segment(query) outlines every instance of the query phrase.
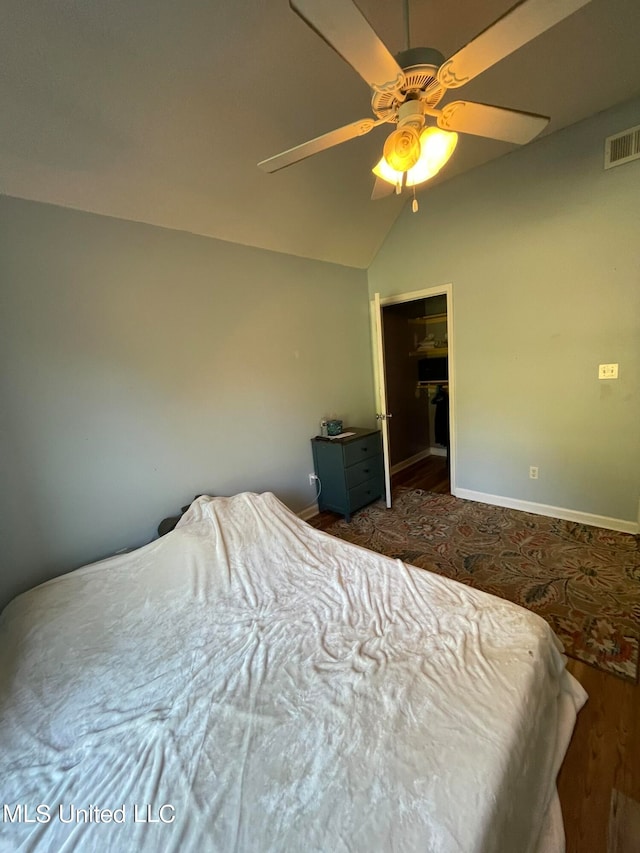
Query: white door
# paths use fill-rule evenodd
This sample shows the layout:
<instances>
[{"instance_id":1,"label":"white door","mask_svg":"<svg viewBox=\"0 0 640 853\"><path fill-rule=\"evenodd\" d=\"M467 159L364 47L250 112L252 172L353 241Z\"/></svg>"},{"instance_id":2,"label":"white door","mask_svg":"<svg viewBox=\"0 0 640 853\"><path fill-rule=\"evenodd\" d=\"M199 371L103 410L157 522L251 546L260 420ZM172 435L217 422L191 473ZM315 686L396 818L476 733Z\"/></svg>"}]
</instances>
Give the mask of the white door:
<instances>
[{"instance_id":1,"label":"white door","mask_svg":"<svg viewBox=\"0 0 640 853\"><path fill-rule=\"evenodd\" d=\"M373 331L375 344L374 349L374 372L377 397L376 401L377 407L376 417L381 424L383 451L383 459L385 483L385 492L386 506L390 509L392 500L391 493L390 451L389 444L389 425L388 421L393 415L387 411L387 400L384 355L382 311L379 293L375 293L372 308Z\"/></svg>"}]
</instances>

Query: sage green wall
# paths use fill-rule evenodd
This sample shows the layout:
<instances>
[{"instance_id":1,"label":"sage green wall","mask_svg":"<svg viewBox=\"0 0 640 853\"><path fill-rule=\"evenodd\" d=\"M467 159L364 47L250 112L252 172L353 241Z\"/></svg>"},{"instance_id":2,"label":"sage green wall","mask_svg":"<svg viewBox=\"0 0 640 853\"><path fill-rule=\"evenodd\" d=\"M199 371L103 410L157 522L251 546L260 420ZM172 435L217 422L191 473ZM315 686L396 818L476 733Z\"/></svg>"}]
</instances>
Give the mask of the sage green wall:
<instances>
[{"instance_id":1,"label":"sage green wall","mask_svg":"<svg viewBox=\"0 0 640 853\"><path fill-rule=\"evenodd\" d=\"M390 295L452 282L455 340L457 454L456 477L459 488L637 522L640 481L640 161L603 171L604 137L640 123L640 100L601 114L421 194L419 213L403 212L368 271L370 294ZM619 381L598 381L598 363L620 363ZM539 480L529 480L529 465L539 466Z\"/></svg>"},{"instance_id":2,"label":"sage green wall","mask_svg":"<svg viewBox=\"0 0 640 853\"><path fill-rule=\"evenodd\" d=\"M309 438L317 433L319 418L330 411L358 425L375 425L371 371L370 328L365 271L275 253L158 228L5 197L0 199L1 476L2 480L0 605L15 593L53 575L152 538L158 522L200 493L230 494L241 490L272 490L297 512L314 501L315 491L309 484L308 473L313 470Z\"/></svg>"}]
</instances>

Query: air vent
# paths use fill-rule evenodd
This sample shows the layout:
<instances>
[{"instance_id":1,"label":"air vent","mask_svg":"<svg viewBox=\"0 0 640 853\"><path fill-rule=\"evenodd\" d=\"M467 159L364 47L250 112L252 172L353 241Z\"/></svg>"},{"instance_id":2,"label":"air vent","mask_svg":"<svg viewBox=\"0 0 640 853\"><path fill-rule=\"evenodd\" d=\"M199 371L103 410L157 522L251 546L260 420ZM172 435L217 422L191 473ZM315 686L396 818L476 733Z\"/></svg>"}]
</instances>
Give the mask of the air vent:
<instances>
[{"instance_id":1,"label":"air vent","mask_svg":"<svg viewBox=\"0 0 640 853\"><path fill-rule=\"evenodd\" d=\"M605 141L605 159L604 168L608 169L640 158L640 125L608 137Z\"/></svg>"}]
</instances>

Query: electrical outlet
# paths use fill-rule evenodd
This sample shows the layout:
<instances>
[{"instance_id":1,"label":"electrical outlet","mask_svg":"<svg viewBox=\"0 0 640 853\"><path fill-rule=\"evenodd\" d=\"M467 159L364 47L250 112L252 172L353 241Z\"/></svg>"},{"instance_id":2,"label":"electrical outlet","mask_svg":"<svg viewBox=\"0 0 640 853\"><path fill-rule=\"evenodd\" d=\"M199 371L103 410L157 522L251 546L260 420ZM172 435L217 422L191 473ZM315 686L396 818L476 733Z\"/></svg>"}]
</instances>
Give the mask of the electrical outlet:
<instances>
[{"instance_id":1,"label":"electrical outlet","mask_svg":"<svg viewBox=\"0 0 640 853\"><path fill-rule=\"evenodd\" d=\"M538 467L536 466L530 466L529 473L529 477L532 479L538 479Z\"/></svg>"},{"instance_id":2,"label":"electrical outlet","mask_svg":"<svg viewBox=\"0 0 640 853\"><path fill-rule=\"evenodd\" d=\"M309 483L310 485L314 485L318 478L316 474L314 473L310 473L309 476Z\"/></svg>"},{"instance_id":3,"label":"electrical outlet","mask_svg":"<svg viewBox=\"0 0 640 853\"><path fill-rule=\"evenodd\" d=\"M599 366L598 379L618 379L618 369L619 365L616 363L612 364L600 364Z\"/></svg>"}]
</instances>

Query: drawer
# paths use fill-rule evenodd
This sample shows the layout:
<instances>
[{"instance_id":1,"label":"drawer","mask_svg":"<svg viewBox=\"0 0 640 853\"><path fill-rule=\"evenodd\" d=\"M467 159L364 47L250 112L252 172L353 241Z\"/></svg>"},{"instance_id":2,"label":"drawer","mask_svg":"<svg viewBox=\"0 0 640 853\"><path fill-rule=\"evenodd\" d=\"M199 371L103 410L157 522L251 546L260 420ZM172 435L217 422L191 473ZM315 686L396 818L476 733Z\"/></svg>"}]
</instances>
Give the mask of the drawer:
<instances>
[{"instance_id":1,"label":"drawer","mask_svg":"<svg viewBox=\"0 0 640 853\"><path fill-rule=\"evenodd\" d=\"M368 457L345 469L347 489L350 489L370 479L379 479L382 473L382 456L379 454L372 457Z\"/></svg>"},{"instance_id":2,"label":"drawer","mask_svg":"<svg viewBox=\"0 0 640 853\"><path fill-rule=\"evenodd\" d=\"M378 498L382 496L381 482L379 478L374 478L366 481L349 490L348 497L349 511L353 512Z\"/></svg>"},{"instance_id":3,"label":"drawer","mask_svg":"<svg viewBox=\"0 0 640 853\"><path fill-rule=\"evenodd\" d=\"M380 454L381 450L381 439L379 431L370 434L354 440L344 445L344 463L346 467L350 466L370 457Z\"/></svg>"}]
</instances>

